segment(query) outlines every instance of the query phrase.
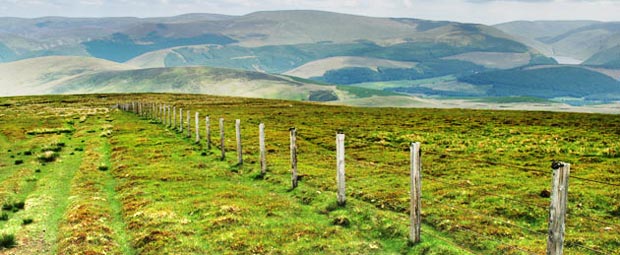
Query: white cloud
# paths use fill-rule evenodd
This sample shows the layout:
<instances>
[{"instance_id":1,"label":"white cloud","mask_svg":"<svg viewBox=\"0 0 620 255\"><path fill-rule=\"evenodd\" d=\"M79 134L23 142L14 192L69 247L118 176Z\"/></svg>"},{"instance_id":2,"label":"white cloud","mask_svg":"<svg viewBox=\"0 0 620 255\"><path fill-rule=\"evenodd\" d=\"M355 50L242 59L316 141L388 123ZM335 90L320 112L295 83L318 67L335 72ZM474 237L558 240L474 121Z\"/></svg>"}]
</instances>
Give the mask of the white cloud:
<instances>
[{"instance_id":1,"label":"white cloud","mask_svg":"<svg viewBox=\"0 0 620 255\"><path fill-rule=\"evenodd\" d=\"M50 16L92 16L96 17L109 16L136 16L140 17L161 16L169 16L192 12L216 13L240 15L256 11L271 10L309 9L385 17L407 17L438 20L450 20L491 24L513 20L585 19L604 20L618 20L620 11L620 1L608 0L344 0L340 1L326 0L213 0L206 1L194 0L39 0L0 0L0 16L16 16L27 17Z\"/></svg>"}]
</instances>

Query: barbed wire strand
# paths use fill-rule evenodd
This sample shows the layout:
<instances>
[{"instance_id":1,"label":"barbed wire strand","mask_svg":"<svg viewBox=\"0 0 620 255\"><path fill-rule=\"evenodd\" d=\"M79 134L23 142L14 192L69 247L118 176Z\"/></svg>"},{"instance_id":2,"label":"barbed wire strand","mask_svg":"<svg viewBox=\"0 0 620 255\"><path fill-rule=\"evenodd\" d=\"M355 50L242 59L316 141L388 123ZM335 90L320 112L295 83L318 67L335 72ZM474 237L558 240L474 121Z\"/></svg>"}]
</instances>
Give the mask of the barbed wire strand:
<instances>
[{"instance_id":1,"label":"barbed wire strand","mask_svg":"<svg viewBox=\"0 0 620 255\"><path fill-rule=\"evenodd\" d=\"M476 255L480 254L471 250L448 239L432 233L428 232L424 232L425 235L429 235L437 239L441 240L457 247L463 250Z\"/></svg>"},{"instance_id":2,"label":"barbed wire strand","mask_svg":"<svg viewBox=\"0 0 620 255\"><path fill-rule=\"evenodd\" d=\"M584 249L585 249L592 252L599 254L607 255L612 253L608 251L602 251L588 247L583 245L577 244L570 244L570 246L568 245L565 246L568 248L570 248L574 246Z\"/></svg>"},{"instance_id":3,"label":"barbed wire strand","mask_svg":"<svg viewBox=\"0 0 620 255\"><path fill-rule=\"evenodd\" d=\"M541 232L532 230L529 228L512 223L508 222L504 220L499 217L481 213L474 210L453 204L452 203L440 202L442 204L452 208L452 209L456 210L457 207L463 210L476 215L501 222L501 223L515 227L520 228L530 233L542 236L546 236L548 234L545 232ZM496 225L498 225L497 222Z\"/></svg>"},{"instance_id":4,"label":"barbed wire strand","mask_svg":"<svg viewBox=\"0 0 620 255\"><path fill-rule=\"evenodd\" d=\"M472 161L480 163L485 163L491 165L496 165L515 168L529 172L534 172L546 174L550 174L550 171L545 171L534 168L517 165L486 160L481 159L477 159L469 157L452 154L449 154L451 158L452 157L471 160ZM600 184L617 187L620 187L620 184L591 179L579 176L574 176L574 175L569 178L579 179L578 180ZM440 155L444 154L448 156L448 153L441 153L433 151L427 151L426 153L434 155Z\"/></svg>"},{"instance_id":5,"label":"barbed wire strand","mask_svg":"<svg viewBox=\"0 0 620 255\"><path fill-rule=\"evenodd\" d=\"M494 238L492 238L486 235L472 230L464 227L460 227L457 229L464 230L478 236L482 236L484 239L496 242L506 246L509 248L516 250L521 250L519 251L525 252L532 255L536 255L538 254L534 252L520 247L504 243Z\"/></svg>"},{"instance_id":6,"label":"barbed wire strand","mask_svg":"<svg viewBox=\"0 0 620 255\"><path fill-rule=\"evenodd\" d=\"M520 203L541 209L546 210L547 210L547 206L545 205L541 205L523 200L506 197L496 194L490 193L485 191L469 188L465 186L462 184L452 183L438 179L437 178L439 177L425 175L424 178L427 179L451 186L458 186L473 192L480 193L484 195L496 197L507 200Z\"/></svg>"}]
</instances>

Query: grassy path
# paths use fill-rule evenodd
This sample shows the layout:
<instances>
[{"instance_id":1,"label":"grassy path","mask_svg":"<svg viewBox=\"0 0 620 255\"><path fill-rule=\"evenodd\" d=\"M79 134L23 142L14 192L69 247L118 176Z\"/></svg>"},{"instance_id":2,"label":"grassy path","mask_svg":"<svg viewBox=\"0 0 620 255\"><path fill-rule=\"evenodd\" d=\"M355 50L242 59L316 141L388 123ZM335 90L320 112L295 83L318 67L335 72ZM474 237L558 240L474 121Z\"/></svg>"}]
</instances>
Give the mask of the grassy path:
<instances>
[{"instance_id":1,"label":"grassy path","mask_svg":"<svg viewBox=\"0 0 620 255\"><path fill-rule=\"evenodd\" d=\"M71 184L70 201L69 206L60 225L61 233L58 240L59 244L58 254L132 254L132 250L127 246L127 237L124 230L124 224L120 216L120 212L114 189L115 183L113 177L108 171L110 167L109 162L110 148L107 136L113 125L106 124L102 118L92 118L85 127L77 131L76 138L85 139L84 158ZM88 132L96 129L101 133Z\"/></svg>"}]
</instances>

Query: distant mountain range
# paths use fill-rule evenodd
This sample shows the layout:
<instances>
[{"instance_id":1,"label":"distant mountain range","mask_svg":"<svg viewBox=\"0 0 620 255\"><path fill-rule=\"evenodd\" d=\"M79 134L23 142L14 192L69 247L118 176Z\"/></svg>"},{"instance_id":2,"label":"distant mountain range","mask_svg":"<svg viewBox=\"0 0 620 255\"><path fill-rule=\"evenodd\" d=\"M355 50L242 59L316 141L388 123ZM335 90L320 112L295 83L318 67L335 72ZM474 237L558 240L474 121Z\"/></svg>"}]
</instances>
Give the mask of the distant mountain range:
<instances>
[{"instance_id":1,"label":"distant mountain range","mask_svg":"<svg viewBox=\"0 0 620 255\"><path fill-rule=\"evenodd\" d=\"M445 97L530 96L578 104L606 102L620 100L620 72L614 69L620 67L620 24L589 21L529 22L520 21L490 26L442 21L395 18L376 18L317 11L270 11L238 16L210 14L192 14L162 18L73 18L49 17L32 19L0 18L0 63L0 85L4 95L39 93L131 92L140 91L205 93L321 101L347 100L362 95L383 96L395 93L413 95ZM557 63L584 63L567 66Z\"/></svg>"}]
</instances>

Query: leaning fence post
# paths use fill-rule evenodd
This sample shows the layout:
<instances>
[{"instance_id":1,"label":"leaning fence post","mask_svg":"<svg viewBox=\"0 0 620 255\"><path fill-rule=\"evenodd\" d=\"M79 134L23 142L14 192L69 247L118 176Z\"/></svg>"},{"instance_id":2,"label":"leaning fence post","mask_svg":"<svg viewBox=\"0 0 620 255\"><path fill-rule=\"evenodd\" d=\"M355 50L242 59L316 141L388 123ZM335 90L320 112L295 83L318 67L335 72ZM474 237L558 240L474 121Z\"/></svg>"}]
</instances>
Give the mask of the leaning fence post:
<instances>
[{"instance_id":1,"label":"leaning fence post","mask_svg":"<svg viewBox=\"0 0 620 255\"><path fill-rule=\"evenodd\" d=\"M413 243L417 243L420 241L421 221L421 178L420 174L421 170L421 145L418 141L414 143L411 143L410 148L411 167L410 172L411 189L410 212L410 230L409 241Z\"/></svg>"},{"instance_id":2,"label":"leaning fence post","mask_svg":"<svg viewBox=\"0 0 620 255\"><path fill-rule=\"evenodd\" d=\"M211 150L211 133L210 124L210 120L209 116L207 116L205 117L206 133L206 137L207 149L210 150Z\"/></svg>"},{"instance_id":3,"label":"leaning fence post","mask_svg":"<svg viewBox=\"0 0 620 255\"><path fill-rule=\"evenodd\" d=\"M220 134L220 138L221 156L221 160L225 160L225 142L224 123L224 119L222 118L219 119Z\"/></svg>"},{"instance_id":4,"label":"leaning fence post","mask_svg":"<svg viewBox=\"0 0 620 255\"><path fill-rule=\"evenodd\" d=\"M199 118L199 114L197 111L195 114L195 141L196 143L200 143L200 137Z\"/></svg>"},{"instance_id":5,"label":"leaning fence post","mask_svg":"<svg viewBox=\"0 0 620 255\"><path fill-rule=\"evenodd\" d=\"M292 182L292 187L293 189L297 187L298 185L297 161L297 157L296 136L296 128L292 127L294 128L290 128L290 152L291 162Z\"/></svg>"},{"instance_id":6,"label":"leaning fence post","mask_svg":"<svg viewBox=\"0 0 620 255\"><path fill-rule=\"evenodd\" d=\"M238 165L242 165L243 164L242 145L241 136L240 119L236 119L235 124L236 135L237 149Z\"/></svg>"},{"instance_id":7,"label":"leaning fence post","mask_svg":"<svg viewBox=\"0 0 620 255\"><path fill-rule=\"evenodd\" d=\"M567 205L568 185L568 181L570 170L570 164L561 162L552 162L553 175L551 195L551 200L549 214L549 234L547 244L547 255L559 255L563 254L563 244L565 228L565 220Z\"/></svg>"},{"instance_id":8,"label":"leaning fence post","mask_svg":"<svg viewBox=\"0 0 620 255\"><path fill-rule=\"evenodd\" d=\"M343 206L346 204L345 189L345 143L344 145L345 139L345 134L339 132L336 136L337 171L337 201L338 205Z\"/></svg>"},{"instance_id":9,"label":"leaning fence post","mask_svg":"<svg viewBox=\"0 0 620 255\"><path fill-rule=\"evenodd\" d=\"M266 158L265 139L265 127L264 123L260 123L259 126L259 143L260 157L261 175L265 176L267 167L266 162Z\"/></svg>"}]
</instances>

